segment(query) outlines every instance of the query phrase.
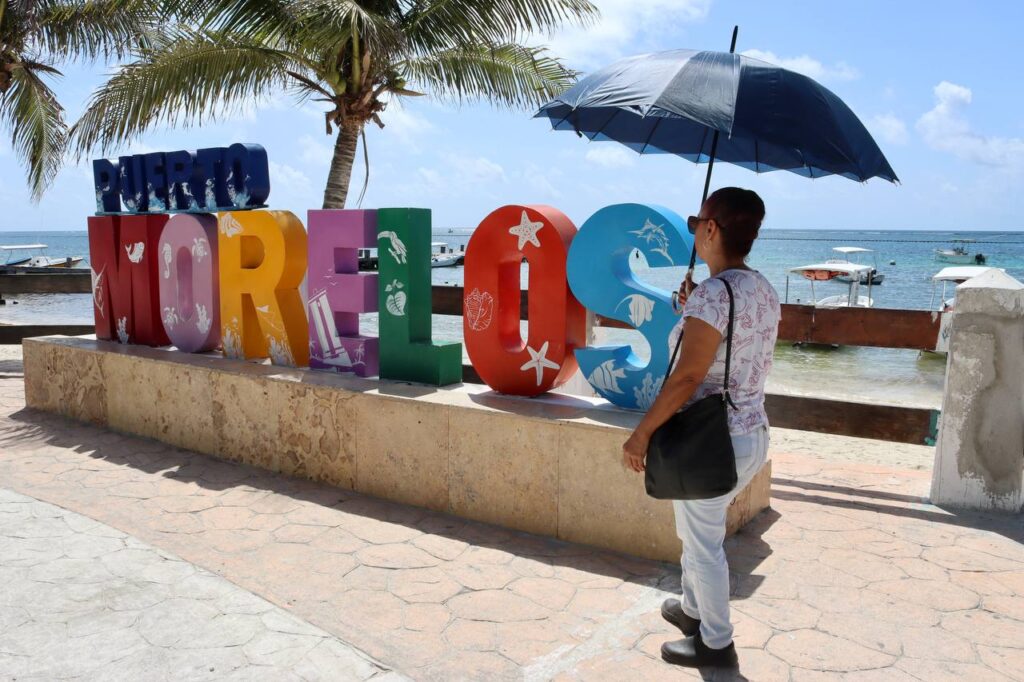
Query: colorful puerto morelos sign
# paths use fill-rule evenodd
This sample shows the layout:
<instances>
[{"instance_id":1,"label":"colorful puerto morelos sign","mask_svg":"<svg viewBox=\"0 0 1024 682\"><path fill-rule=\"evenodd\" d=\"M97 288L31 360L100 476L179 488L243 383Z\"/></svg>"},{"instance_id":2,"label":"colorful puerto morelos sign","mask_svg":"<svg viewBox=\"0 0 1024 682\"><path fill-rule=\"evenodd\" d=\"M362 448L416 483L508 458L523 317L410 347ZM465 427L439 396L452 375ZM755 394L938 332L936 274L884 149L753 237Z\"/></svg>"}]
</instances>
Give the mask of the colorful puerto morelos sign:
<instances>
[{"instance_id":1,"label":"colorful puerto morelos sign","mask_svg":"<svg viewBox=\"0 0 1024 682\"><path fill-rule=\"evenodd\" d=\"M270 186L266 151L256 144L235 144L230 147L148 154L93 161L97 211L88 221L96 338L152 346L172 345L191 354L220 350L227 358L269 359L273 364L440 385L461 382L462 344L432 342L430 258L431 216L429 209L309 210L306 228L292 212L267 209ZM533 397L564 384L579 368L600 396L623 408L646 409L656 396L669 362L668 334L677 320L668 293L637 280L628 261L638 249L652 268L686 264L692 243L681 217L665 207L621 203L600 209L578 229L562 212L550 206L504 206L487 215L473 233L466 248L463 325L466 350L477 373L494 391ZM651 359L643 364L630 347L586 347L587 309L637 328L651 347ZM522 339L520 328L520 275L523 258L529 263L528 338ZM378 248L378 272L358 272L358 248ZM359 335L359 314L379 312L379 338Z\"/></svg>"}]
</instances>

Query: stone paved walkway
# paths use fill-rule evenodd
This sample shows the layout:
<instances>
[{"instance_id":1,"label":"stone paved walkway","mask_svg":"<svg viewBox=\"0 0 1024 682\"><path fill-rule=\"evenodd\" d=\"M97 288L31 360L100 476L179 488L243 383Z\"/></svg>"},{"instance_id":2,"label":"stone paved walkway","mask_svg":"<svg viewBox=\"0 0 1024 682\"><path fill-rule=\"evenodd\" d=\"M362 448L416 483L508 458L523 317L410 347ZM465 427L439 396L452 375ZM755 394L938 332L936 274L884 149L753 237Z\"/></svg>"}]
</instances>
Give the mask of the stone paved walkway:
<instances>
[{"instance_id":1,"label":"stone paved walkway","mask_svg":"<svg viewBox=\"0 0 1024 682\"><path fill-rule=\"evenodd\" d=\"M115 434L24 409L21 384L14 371L0 382L0 485L79 512L215 573L285 609L413 679L640 680L700 679L699 673L668 667L657 658L660 644L674 635L658 614L658 605L679 584L677 568L495 528L216 460L151 441ZM795 680L1023 680L1024 666L1024 531L1020 517L949 513L921 502L928 489L929 472L774 452L775 472L773 507L726 544L734 581L734 611L741 675L702 670L704 679Z\"/></svg>"},{"instance_id":2,"label":"stone paved walkway","mask_svg":"<svg viewBox=\"0 0 1024 682\"><path fill-rule=\"evenodd\" d=\"M395 681L402 679L322 630L215 575L98 522L32 498L0 489L0 679L24 680L360 680Z\"/></svg>"}]
</instances>

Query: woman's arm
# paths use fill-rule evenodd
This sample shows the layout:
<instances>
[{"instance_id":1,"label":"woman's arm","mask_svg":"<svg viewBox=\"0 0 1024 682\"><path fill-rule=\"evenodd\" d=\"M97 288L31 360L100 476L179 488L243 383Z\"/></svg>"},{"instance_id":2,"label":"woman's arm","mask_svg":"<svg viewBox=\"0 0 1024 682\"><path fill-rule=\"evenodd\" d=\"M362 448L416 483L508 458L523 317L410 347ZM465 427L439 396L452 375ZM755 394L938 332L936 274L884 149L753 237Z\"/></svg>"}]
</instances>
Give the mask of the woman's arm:
<instances>
[{"instance_id":1,"label":"woman's arm","mask_svg":"<svg viewBox=\"0 0 1024 682\"><path fill-rule=\"evenodd\" d=\"M626 467L638 472L644 471L644 460L651 435L688 401L704 380L713 362L723 335L709 323L694 317L688 317L684 323L683 336L678 363L667 379L656 399L623 447L623 461Z\"/></svg>"}]
</instances>

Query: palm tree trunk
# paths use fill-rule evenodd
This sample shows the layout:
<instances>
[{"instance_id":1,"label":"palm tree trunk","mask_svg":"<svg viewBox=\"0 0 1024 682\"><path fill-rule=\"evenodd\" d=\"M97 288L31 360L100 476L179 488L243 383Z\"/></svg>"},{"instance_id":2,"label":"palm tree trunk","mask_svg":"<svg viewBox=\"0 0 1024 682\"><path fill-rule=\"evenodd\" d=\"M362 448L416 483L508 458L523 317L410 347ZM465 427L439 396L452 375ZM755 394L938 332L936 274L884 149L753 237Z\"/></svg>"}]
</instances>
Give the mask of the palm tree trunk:
<instances>
[{"instance_id":1,"label":"palm tree trunk","mask_svg":"<svg viewBox=\"0 0 1024 682\"><path fill-rule=\"evenodd\" d=\"M324 194L323 209L344 208L349 187L354 159L357 150L358 140L364 124L353 122L347 122L340 127L334 150L333 156Z\"/></svg>"}]
</instances>

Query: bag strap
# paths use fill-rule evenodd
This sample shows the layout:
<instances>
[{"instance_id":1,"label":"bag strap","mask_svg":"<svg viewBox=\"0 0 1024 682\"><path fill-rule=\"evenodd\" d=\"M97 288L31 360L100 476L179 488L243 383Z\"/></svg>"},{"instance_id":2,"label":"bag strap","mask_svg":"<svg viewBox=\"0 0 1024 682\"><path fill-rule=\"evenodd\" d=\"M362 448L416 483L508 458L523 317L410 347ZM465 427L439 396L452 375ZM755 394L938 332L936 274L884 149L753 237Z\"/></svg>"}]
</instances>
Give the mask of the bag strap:
<instances>
[{"instance_id":1,"label":"bag strap","mask_svg":"<svg viewBox=\"0 0 1024 682\"><path fill-rule=\"evenodd\" d=\"M725 400L734 410L737 409L731 397L729 389L730 370L731 362L734 321L734 295L731 286L727 280L721 277L720 281L725 285L729 298L729 319L726 338L726 346L724 386L723 395Z\"/></svg>"},{"instance_id":2,"label":"bag strap","mask_svg":"<svg viewBox=\"0 0 1024 682\"><path fill-rule=\"evenodd\" d=\"M731 286L728 281L723 278L717 278L725 285L729 298L729 320L727 329L726 340L725 374L723 392L723 398L733 409L737 409L731 397L729 389L729 383L731 363L733 331L734 325L734 295ZM682 330L680 330L665 376L666 382L675 364L680 349L683 336Z\"/></svg>"}]
</instances>

